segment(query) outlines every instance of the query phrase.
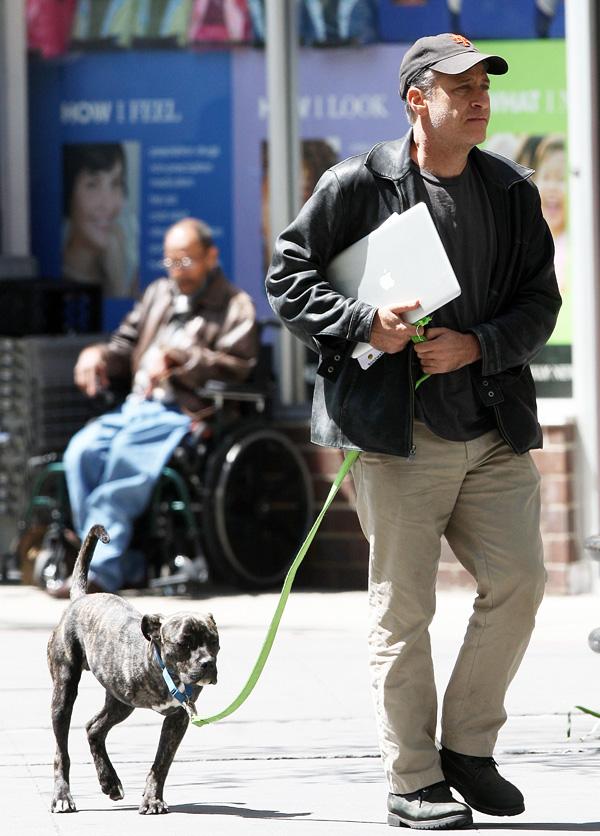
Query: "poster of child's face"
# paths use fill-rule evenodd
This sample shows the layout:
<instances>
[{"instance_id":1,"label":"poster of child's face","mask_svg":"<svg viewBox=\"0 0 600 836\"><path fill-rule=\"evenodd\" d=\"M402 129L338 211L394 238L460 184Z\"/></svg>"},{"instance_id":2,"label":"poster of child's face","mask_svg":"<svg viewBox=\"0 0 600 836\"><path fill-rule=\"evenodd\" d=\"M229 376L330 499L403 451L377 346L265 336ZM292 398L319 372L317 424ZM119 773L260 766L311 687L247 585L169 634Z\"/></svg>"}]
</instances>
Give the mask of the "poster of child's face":
<instances>
[{"instance_id":1,"label":"poster of child's face","mask_svg":"<svg viewBox=\"0 0 600 836\"><path fill-rule=\"evenodd\" d=\"M540 193L543 214L552 232L555 242L558 237L566 232L567 224L567 187L566 180L567 162L564 137L560 135L550 135L542 139L537 147L532 166L535 170L534 178Z\"/></svg>"},{"instance_id":2,"label":"poster of child's face","mask_svg":"<svg viewBox=\"0 0 600 836\"><path fill-rule=\"evenodd\" d=\"M138 218L139 172L139 148L137 143L81 143L63 145L63 226L62 269L64 278L101 286L104 298L132 297L136 294L138 286L139 246Z\"/></svg>"},{"instance_id":3,"label":"poster of child's face","mask_svg":"<svg viewBox=\"0 0 600 836\"><path fill-rule=\"evenodd\" d=\"M567 161L565 136L559 133L543 135L535 134L522 135L510 133L491 135L485 145L488 150L495 151L533 170L532 178L540 193L542 213L550 229L554 240L556 251L555 267L561 291L565 291L567 287L566 245L568 221L567 188Z\"/></svg>"},{"instance_id":4,"label":"poster of child's face","mask_svg":"<svg viewBox=\"0 0 600 836\"><path fill-rule=\"evenodd\" d=\"M540 362L548 363L570 364L570 355L557 358L555 354L550 357L551 349L571 346L573 338L573 328L571 304L571 278L569 274L568 241L568 196L566 139L564 133L540 134L520 134L507 132L491 135L486 142L485 147L533 170L531 178L538 188L542 213L552 235L555 248L554 267L562 299L562 304L557 323L548 346L542 350ZM541 385L536 377L536 384L542 387L537 390L545 396L570 397L570 384L562 383L567 378L558 378L548 386L545 377ZM534 364L534 379L537 372ZM555 381L559 381L557 391Z\"/></svg>"}]
</instances>

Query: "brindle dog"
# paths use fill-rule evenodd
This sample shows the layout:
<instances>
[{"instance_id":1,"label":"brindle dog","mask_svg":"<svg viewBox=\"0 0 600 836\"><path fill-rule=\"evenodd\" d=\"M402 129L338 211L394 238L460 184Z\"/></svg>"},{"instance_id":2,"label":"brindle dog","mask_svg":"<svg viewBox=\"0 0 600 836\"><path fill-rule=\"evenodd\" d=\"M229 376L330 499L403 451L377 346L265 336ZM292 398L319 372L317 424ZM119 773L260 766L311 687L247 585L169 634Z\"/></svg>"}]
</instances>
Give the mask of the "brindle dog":
<instances>
[{"instance_id":1,"label":"brindle dog","mask_svg":"<svg viewBox=\"0 0 600 836\"><path fill-rule=\"evenodd\" d=\"M188 725L189 717L182 703L172 696L163 677L157 651L181 693L187 685L190 692L188 707L195 713L194 705L203 685L217 683L216 657L219 649L217 628L212 616L181 613L165 618L158 614L143 616L125 600L113 594L86 594L88 568L98 539L108 543L108 536L102 525L91 528L80 550L72 577L71 602L50 638L48 646L48 662L53 681L52 722L57 744L54 766L55 783L51 811L58 813L76 811L69 787L70 761L67 746L72 711L82 670L90 670L106 691L105 707L86 724L89 743L102 791L115 801L123 798L123 787L105 749L105 740L110 729L127 718L135 708L150 708L165 716L155 759L148 775L139 812L143 814L167 813L168 808L163 799L163 790L168 771Z\"/></svg>"}]
</instances>

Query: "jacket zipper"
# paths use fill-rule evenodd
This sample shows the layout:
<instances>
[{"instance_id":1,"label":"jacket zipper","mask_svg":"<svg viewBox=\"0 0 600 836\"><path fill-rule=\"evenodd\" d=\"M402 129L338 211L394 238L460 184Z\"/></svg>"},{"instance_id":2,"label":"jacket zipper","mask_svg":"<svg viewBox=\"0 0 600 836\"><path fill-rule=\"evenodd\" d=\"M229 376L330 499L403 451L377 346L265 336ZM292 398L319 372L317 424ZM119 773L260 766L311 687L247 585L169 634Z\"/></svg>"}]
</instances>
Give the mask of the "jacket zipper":
<instances>
[{"instance_id":1,"label":"jacket zipper","mask_svg":"<svg viewBox=\"0 0 600 836\"><path fill-rule=\"evenodd\" d=\"M416 454L416 446L414 443L414 389L412 371L412 345L408 348L411 352L408 363L408 374L409 382L410 404L410 449L408 457L409 461L414 459Z\"/></svg>"},{"instance_id":2,"label":"jacket zipper","mask_svg":"<svg viewBox=\"0 0 600 836\"><path fill-rule=\"evenodd\" d=\"M412 352L408 362L409 391L410 401L410 448L408 457L408 461L414 459L416 454L416 446L414 443L414 389L412 371ZM401 212L403 209L404 203L400 189L397 181L392 178L383 176L383 178L393 182Z\"/></svg>"}]
</instances>

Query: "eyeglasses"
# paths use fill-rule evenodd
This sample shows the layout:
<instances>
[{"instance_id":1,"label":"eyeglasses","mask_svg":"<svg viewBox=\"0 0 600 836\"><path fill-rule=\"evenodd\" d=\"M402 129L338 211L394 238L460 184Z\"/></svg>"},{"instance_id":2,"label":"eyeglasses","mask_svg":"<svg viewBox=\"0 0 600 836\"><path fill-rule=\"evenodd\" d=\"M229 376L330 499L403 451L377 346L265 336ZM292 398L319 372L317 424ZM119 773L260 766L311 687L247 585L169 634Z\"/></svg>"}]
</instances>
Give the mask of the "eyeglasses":
<instances>
[{"instance_id":1,"label":"eyeglasses","mask_svg":"<svg viewBox=\"0 0 600 836\"><path fill-rule=\"evenodd\" d=\"M162 262L163 267L168 270L175 269L186 269L190 268L195 261L192 257L185 256L181 258L164 258Z\"/></svg>"}]
</instances>

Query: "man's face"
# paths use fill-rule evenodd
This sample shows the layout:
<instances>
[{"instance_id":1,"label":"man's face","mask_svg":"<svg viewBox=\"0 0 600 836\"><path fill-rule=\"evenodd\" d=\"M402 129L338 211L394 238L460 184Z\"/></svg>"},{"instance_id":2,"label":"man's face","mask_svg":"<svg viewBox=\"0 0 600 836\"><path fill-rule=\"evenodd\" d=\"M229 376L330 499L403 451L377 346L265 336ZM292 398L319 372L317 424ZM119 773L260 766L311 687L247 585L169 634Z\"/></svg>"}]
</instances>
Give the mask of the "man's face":
<instances>
[{"instance_id":1,"label":"man's face","mask_svg":"<svg viewBox=\"0 0 600 836\"><path fill-rule=\"evenodd\" d=\"M214 245L207 247L199 241L193 226L182 225L174 228L168 232L165 238L164 251L165 262L170 278L176 282L181 293L191 296L204 286L208 273L216 266L218 258L218 250Z\"/></svg>"},{"instance_id":2,"label":"man's face","mask_svg":"<svg viewBox=\"0 0 600 836\"><path fill-rule=\"evenodd\" d=\"M484 141L490 116L489 79L482 62L463 73L456 75L436 73L436 85L425 101L427 105L428 127L433 139L438 139L447 146L468 150Z\"/></svg>"}]
</instances>

